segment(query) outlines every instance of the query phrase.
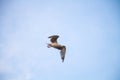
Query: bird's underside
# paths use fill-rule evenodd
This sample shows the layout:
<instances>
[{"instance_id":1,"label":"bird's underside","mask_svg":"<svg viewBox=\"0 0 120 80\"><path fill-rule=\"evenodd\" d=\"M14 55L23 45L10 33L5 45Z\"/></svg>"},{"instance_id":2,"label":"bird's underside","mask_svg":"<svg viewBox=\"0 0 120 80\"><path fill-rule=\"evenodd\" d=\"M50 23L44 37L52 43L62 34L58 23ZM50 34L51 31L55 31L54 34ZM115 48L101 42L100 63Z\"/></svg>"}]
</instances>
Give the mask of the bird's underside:
<instances>
[{"instance_id":1,"label":"bird's underside","mask_svg":"<svg viewBox=\"0 0 120 80\"><path fill-rule=\"evenodd\" d=\"M51 39L50 41L52 42L49 44L48 43L48 48L52 47L61 51L60 52L61 58L63 63L64 61L66 51L66 47L63 45L61 45L57 43L57 38L60 36L56 35L52 35L54 36L47 37Z\"/></svg>"}]
</instances>

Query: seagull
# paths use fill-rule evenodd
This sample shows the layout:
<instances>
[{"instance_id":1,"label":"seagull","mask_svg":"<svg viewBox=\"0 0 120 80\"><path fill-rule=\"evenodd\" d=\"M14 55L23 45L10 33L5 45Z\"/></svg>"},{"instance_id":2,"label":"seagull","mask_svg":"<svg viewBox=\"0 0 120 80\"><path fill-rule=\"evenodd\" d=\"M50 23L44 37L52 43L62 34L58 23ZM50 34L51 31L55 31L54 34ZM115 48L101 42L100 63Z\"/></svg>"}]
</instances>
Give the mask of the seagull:
<instances>
[{"instance_id":1,"label":"seagull","mask_svg":"<svg viewBox=\"0 0 120 80\"><path fill-rule=\"evenodd\" d=\"M48 37L49 38L50 38L51 43L49 45L49 42L47 46L48 48L52 47L61 51L60 52L61 58L63 63L64 61L66 50L66 46L58 44L57 40L59 37L59 35L53 35Z\"/></svg>"}]
</instances>

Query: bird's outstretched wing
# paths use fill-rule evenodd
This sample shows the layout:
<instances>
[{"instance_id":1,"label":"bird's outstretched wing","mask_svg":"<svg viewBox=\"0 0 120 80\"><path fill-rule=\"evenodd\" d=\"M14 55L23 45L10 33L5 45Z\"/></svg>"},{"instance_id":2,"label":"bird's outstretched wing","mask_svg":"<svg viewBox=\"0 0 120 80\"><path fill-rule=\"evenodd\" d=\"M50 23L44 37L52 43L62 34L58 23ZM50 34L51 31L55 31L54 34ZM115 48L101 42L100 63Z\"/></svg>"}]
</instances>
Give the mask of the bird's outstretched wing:
<instances>
[{"instance_id":1,"label":"bird's outstretched wing","mask_svg":"<svg viewBox=\"0 0 120 80\"><path fill-rule=\"evenodd\" d=\"M57 35L54 35L52 36L47 37L52 39L51 40L52 43L57 42L57 38L60 36Z\"/></svg>"},{"instance_id":2,"label":"bird's outstretched wing","mask_svg":"<svg viewBox=\"0 0 120 80\"><path fill-rule=\"evenodd\" d=\"M62 49L60 52L61 57L62 61L63 62L64 62L66 51L66 47L64 45Z\"/></svg>"}]
</instances>

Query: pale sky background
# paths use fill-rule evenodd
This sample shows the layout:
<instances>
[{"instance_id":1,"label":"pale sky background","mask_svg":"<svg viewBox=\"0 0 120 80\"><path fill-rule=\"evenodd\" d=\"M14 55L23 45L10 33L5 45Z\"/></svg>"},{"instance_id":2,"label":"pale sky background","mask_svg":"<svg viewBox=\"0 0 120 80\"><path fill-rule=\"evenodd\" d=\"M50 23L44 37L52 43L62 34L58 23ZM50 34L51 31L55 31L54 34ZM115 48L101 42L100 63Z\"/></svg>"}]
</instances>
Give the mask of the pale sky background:
<instances>
[{"instance_id":1,"label":"pale sky background","mask_svg":"<svg viewBox=\"0 0 120 80\"><path fill-rule=\"evenodd\" d=\"M119 9L120 1L118 0L0 0L0 80L120 80L120 7ZM59 43L66 45L67 49L66 55L64 63L62 63L59 52L58 50L52 48L48 49L46 44L50 42L47 37L55 34L61 35L59 39L58 38Z\"/></svg>"}]
</instances>

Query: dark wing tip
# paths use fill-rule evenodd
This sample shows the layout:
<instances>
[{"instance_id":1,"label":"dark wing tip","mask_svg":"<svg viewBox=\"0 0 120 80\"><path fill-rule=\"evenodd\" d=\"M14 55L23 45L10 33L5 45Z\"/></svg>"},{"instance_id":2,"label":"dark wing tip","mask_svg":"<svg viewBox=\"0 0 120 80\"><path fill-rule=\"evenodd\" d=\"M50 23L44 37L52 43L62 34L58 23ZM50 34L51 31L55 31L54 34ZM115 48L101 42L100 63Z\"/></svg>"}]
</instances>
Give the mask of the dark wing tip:
<instances>
[{"instance_id":1,"label":"dark wing tip","mask_svg":"<svg viewBox=\"0 0 120 80\"><path fill-rule=\"evenodd\" d=\"M57 35L54 35L52 36L47 37L52 39L51 40L52 43L57 42L57 40L59 36Z\"/></svg>"},{"instance_id":2,"label":"dark wing tip","mask_svg":"<svg viewBox=\"0 0 120 80\"><path fill-rule=\"evenodd\" d=\"M49 38L58 38L60 36L58 35L53 35L51 36L47 37Z\"/></svg>"},{"instance_id":3,"label":"dark wing tip","mask_svg":"<svg viewBox=\"0 0 120 80\"><path fill-rule=\"evenodd\" d=\"M63 63L64 62L66 51L66 47L64 45L63 48L60 53L61 53L61 57Z\"/></svg>"},{"instance_id":4,"label":"dark wing tip","mask_svg":"<svg viewBox=\"0 0 120 80\"><path fill-rule=\"evenodd\" d=\"M64 59L62 59L62 62L64 62Z\"/></svg>"}]
</instances>

